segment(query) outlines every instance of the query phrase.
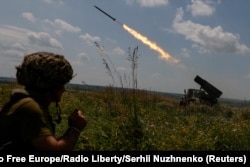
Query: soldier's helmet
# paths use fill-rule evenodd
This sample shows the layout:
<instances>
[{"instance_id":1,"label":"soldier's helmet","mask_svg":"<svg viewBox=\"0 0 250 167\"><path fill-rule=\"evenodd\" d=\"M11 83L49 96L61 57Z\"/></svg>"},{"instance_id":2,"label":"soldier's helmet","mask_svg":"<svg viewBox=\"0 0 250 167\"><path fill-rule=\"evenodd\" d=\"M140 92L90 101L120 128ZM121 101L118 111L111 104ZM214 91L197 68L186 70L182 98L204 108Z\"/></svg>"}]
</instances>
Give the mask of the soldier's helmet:
<instances>
[{"instance_id":1,"label":"soldier's helmet","mask_svg":"<svg viewBox=\"0 0 250 167\"><path fill-rule=\"evenodd\" d=\"M69 62L65 59L63 55L56 54L48 52L34 52L36 53L32 53L25 56L21 65L15 67L17 68L16 76L18 84L23 85L28 89L41 92L45 91L49 91L58 89L70 81L73 77L73 70Z\"/></svg>"}]
</instances>

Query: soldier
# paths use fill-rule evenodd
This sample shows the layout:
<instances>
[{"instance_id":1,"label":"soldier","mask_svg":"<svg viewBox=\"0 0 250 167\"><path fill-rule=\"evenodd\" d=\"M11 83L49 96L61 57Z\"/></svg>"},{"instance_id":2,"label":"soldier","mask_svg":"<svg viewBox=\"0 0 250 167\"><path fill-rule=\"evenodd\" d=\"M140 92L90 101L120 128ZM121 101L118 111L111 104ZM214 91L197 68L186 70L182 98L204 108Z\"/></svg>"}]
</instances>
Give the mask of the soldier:
<instances>
[{"instance_id":1,"label":"soldier","mask_svg":"<svg viewBox=\"0 0 250 167\"><path fill-rule=\"evenodd\" d=\"M73 77L73 70L69 62L64 57L64 56L48 52L36 52L25 56L22 64L16 67L17 70L16 75L17 83L24 86L24 89L18 89L14 90L8 103L4 105L0 113L0 150L15 150L19 151L36 150L73 150L80 134L87 124L86 120L79 109L74 109L68 120L68 128L62 137L58 139L55 136L55 125L49 112L49 107L51 103L55 103L58 116L57 122L60 122L61 118L60 113L62 113L58 104L65 89L64 85L70 81Z\"/></svg>"}]
</instances>

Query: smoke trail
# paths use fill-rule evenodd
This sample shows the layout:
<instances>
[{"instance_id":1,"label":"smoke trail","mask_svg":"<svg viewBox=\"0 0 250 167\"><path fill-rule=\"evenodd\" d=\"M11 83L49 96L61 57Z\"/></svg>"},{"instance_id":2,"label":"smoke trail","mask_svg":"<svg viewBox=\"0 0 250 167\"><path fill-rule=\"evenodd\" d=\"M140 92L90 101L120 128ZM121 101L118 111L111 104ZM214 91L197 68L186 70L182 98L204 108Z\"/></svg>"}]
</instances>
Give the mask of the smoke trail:
<instances>
[{"instance_id":1,"label":"smoke trail","mask_svg":"<svg viewBox=\"0 0 250 167\"><path fill-rule=\"evenodd\" d=\"M170 54L165 51L154 42L150 41L146 36L144 36L131 28L124 24L121 26L133 36L137 39L140 40L140 41L148 46L149 46L150 49L154 50L160 54L160 58L164 60L169 61L175 63L179 63L179 60L174 58Z\"/></svg>"}]
</instances>

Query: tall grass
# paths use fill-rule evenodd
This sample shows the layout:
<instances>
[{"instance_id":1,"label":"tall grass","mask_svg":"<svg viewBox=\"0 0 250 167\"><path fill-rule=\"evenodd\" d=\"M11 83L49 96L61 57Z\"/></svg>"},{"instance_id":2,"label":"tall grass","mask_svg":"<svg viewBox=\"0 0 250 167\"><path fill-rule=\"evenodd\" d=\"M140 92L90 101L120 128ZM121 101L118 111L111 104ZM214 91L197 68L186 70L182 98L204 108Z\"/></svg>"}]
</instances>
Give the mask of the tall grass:
<instances>
[{"instance_id":1,"label":"tall grass","mask_svg":"<svg viewBox=\"0 0 250 167\"><path fill-rule=\"evenodd\" d=\"M88 121L88 124L84 131L81 135L76 146L75 150L141 150L194 150L198 151L207 150L250 150L250 108L234 108L224 104L218 106L210 107L198 104L192 105L185 109L180 108L178 100L143 90L137 90L135 97L132 90L117 91L114 87L109 87L101 91L91 91L72 89L67 89L62 99L61 104L63 115L62 114L63 122L57 126L57 136L62 135L67 128L67 116L76 108L81 109ZM0 90L4 89L0 99L0 104L3 104L9 96L12 88L19 87L18 85L4 85L0 84ZM133 108L134 98L136 98L136 110L138 115L136 124ZM50 109L52 114L57 112L52 104Z\"/></svg>"},{"instance_id":2,"label":"tall grass","mask_svg":"<svg viewBox=\"0 0 250 167\"><path fill-rule=\"evenodd\" d=\"M127 60L129 61L131 69L131 75L132 81L130 81L130 77L125 74L123 75L124 77L122 78L122 75L117 71L115 66L112 61L106 53L104 49L96 42L96 47L101 56L106 69L109 76L111 76L113 82L115 85L115 79L113 73L114 72L119 80L120 82L120 87L124 89L124 84L125 85L130 89L129 91L125 90L121 91L119 95L120 96L123 103L126 107L128 112L127 115L128 117L124 120L123 124L119 126L119 130L120 129L125 132L119 134L119 137L122 137L126 139L129 139L130 143L127 144L132 144L132 147L136 149L143 138L143 125L140 119L138 108L138 104L137 97L138 96L137 83L138 83L137 78L138 59L139 57L138 50L138 46L133 49L133 51L129 46L128 51L128 55ZM112 111L114 105L112 104L114 101L114 97L116 97L116 91L111 86L108 90L107 88L108 94L108 99L105 98L105 101L110 111ZM132 88L128 87L131 85L126 83L129 79L129 83L132 83ZM125 129L129 129L129 131L125 131Z\"/></svg>"},{"instance_id":3,"label":"tall grass","mask_svg":"<svg viewBox=\"0 0 250 167\"><path fill-rule=\"evenodd\" d=\"M105 90L96 92L90 92L78 90L68 90L65 95L61 104L65 113L64 120L66 120L67 116L72 110L76 106L82 109L85 115L88 120L88 124L77 145L76 150L168 150L250 150L250 110L247 108L237 109L224 105L213 107L198 105L191 106L185 110L180 108L177 100L157 94L153 94L142 90L137 90L136 102L137 106L136 112L139 116L136 121L133 110L134 101L133 96L134 92L128 90L124 92L115 91L111 86ZM58 126L58 130L64 131L66 127L66 122Z\"/></svg>"}]
</instances>

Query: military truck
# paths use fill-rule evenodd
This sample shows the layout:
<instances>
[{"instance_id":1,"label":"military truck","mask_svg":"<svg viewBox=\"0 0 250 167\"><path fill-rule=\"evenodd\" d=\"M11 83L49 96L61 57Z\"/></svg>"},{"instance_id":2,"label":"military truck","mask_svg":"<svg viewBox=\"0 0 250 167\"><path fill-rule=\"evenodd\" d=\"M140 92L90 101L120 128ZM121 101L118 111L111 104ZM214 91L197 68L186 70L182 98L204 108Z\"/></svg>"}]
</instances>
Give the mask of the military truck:
<instances>
[{"instance_id":1,"label":"military truck","mask_svg":"<svg viewBox=\"0 0 250 167\"><path fill-rule=\"evenodd\" d=\"M186 91L187 90L184 90L184 94L180 102L181 107L182 106L186 106L190 104L191 103L197 103L204 104L212 106L218 103L218 100L217 100L222 94L222 92L211 84L197 75L194 79L194 81L200 85L200 89L191 89L191 88Z\"/></svg>"}]
</instances>

